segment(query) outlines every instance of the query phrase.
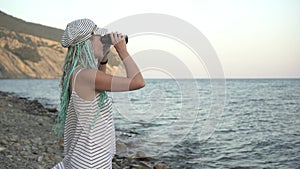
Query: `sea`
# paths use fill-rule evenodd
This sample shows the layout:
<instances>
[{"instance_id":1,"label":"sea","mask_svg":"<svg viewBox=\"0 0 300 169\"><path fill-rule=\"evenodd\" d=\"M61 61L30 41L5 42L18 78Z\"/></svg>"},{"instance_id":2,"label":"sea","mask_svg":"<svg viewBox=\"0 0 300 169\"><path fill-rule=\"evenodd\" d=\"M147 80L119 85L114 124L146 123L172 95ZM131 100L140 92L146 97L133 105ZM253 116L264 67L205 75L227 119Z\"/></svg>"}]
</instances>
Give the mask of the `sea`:
<instances>
[{"instance_id":1,"label":"sea","mask_svg":"<svg viewBox=\"0 0 300 169\"><path fill-rule=\"evenodd\" d=\"M138 151L142 151L148 156L164 161L173 168L185 169L218 168L300 168L300 79L168 79L146 79L146 85L143 89L127 92L107 92L113 103L113 113L117 140L130 145L124 155L134 156ZM46 107L59 109L59 97L60 91L58 79L49 79L45 80L35 79L0 79L0 91L10 92L18 96L41 102Z\"/></svg>"}]
</instances>

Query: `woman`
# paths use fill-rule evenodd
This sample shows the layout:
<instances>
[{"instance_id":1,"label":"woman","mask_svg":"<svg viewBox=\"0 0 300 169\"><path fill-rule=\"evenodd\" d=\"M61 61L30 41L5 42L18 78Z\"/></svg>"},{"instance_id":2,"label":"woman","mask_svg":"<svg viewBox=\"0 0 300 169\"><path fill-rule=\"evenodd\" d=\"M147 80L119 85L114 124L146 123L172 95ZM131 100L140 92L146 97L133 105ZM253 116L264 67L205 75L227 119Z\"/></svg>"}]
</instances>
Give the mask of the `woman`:
<instances>
[{"instance_id":1,"label":"woman","mask_svg":"<svg viewBox=\"0 0 300 169\"><path fill-rule=\"evenodd\" d=\"M111 41L125 66L127 77L117 77L105 73L106 66L108 59L103 53L108 53L111 44L103 44L100 36L105 34L106 30L97 27L94 22L88 19L79 19L68 24L62 37L62 47L68 47L68 50L63 69L63 75L61 81L62 90L61 95L61 109L57 118L54 128L60 138L64 132L64 159L53 168L112 168L112 159L115 153L115 134L112 113L112 101L107 96L106 91L127 91L139 89L145 86L144 80L137 66L127 51L125 39L121 34L113 33L110 34Z\"/></svg>"}]
</instances>

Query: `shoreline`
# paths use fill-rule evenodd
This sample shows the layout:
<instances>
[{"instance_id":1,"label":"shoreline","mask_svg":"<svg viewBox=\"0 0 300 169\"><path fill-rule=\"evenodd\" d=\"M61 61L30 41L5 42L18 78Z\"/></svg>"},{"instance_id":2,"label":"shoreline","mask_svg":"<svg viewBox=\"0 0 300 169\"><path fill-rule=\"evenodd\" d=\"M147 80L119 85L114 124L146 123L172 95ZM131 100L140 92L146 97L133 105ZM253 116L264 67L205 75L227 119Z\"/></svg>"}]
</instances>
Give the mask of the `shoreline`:
<instances>
[{"instance_id":1,"label":"shoreline","mask_svg":"<svg viewBox=\"0 0 300 169\"><path fill-rule=\"evenodd\" d=\"M50 168L54 166L63 159L63 145L58 143L55 135L51 133L55 117L52 113L56 111L50 108L46 108L36 100L29 100L26 98L17 96L13 93L4 92L0 91L0 158L1 168L9 169L20 168L35 169ZM166 163L159 160L143 156L144 152L140 152L134 157L123 157L116 155L113 160L113 169L124 168L146 169L150 168L161 169L165 169L169 168ZM127 148L125 144L117 142L117 152L125 148Z\"/></svg>"}]
</instances>

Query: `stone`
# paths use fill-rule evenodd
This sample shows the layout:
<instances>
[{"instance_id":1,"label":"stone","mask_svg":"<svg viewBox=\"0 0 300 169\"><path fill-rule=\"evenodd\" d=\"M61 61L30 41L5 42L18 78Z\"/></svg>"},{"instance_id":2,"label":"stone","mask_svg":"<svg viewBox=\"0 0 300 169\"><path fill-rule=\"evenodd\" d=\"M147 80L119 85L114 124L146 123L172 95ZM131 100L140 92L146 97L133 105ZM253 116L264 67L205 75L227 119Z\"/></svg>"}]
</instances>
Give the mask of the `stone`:
<instances>
[{"instance_id":1,"label":"stone","mask_svg":"<svg viewBox=\"0 0 300 169\"><path fill-rule=\"evenodd\" d=\"M119 141L117 141L116 144L116 148L117 154L123 154L127 152L127 146L123 143Z\"/></svg>"},{"instance_id":2,"label":"stone","mask_svg":"<svg viewBox=\"0 0 300 169\"><path fill-rule=\"evenodd\" d=\"M0 147L0 152L5 150L7 148L3 147Z\"/></svg>"},{"instance_id":3,"label":"stone","mask_svg":"<svg viewBox=\"0 0 300 169\"><path fill-rule=\"evenodd\" d=\"M23 147L23 150L28 151L32 150L30 149L32 148L28 145L27 145Z\"/></svg>"},{"instance_id":4,"label":"stone","mask_svg":"<svg viewBox=\"0 0 300 169\"><path fill-rule=\"evenodd\" d=\"M19 141L18 140L18 136L16 135L11 135L10 140L10 141L15 142Z\"/></svg>"},{"instance_id":5,"label":"stone","mask_svg":"<svg viewBox=\"0 0 300 169\"><path fill-rule=\"evenodd\" d=\"M132 164L131 166L130 164L131 169L140 169L140 166L136 164Z\"/></svg>"},{"instance_id":6,"label":"stone","mask_svg":"<svg viewBox=\"0 0 300 169\"><path fill-rule=\"evenodd\" d=\"M112 168L115 169L121 169L121 167L117 164L114 162L112 164Z\"/></svg>"},{"instance_id":7,"label":"stone","mask_svg":"<svg viewBox=\"0 0 300 169\"><path fill-rule=\"evenodd\" d=\"M31 150L33 154L38 154L39 153L39 149L37 147L33 146L32 145Z\"/></svg>"},{"instance_id":8,"label":"stone","mask_svg":"<svg viewBox=\"0 0 300 169\"><path fill-rule=\"evenodd\" d=\"M135 147L135 145L133 141L129 141L127 144L128 147L131 148Z\"/></svg>"},{"instance_id":9,"label":"stone","mask_svg":"<svg viewBox=\"0 0 300 169\"><path fill-rule=\"evenodd\" d=\"M43 156L39 156L37 160L39 162L41 162L43 160Z\"/></svg>"},{"instance_id":10,"label":"stone","mask_svg":"<svg viewBox=\"0 0 300 169\"><path fill-rule=\"evenodd\" d=\"M141 158L145 157L145 153L142 151L137 151L136 156L136 158Z\"/></svg>"},{"instance_id":11,"label":"stone","mask_svg":"<svg viewBox=\"0 0 300 169\"><path fill-rule=\"evenodd\" d=\"M140 164L140 169L150 169L153 168L146 163L141 161Z\"/></svg>"},{"instance_id":12,"label":"stone","mask_svg":"<svg viewBox=\"0 0 300 169\"><path fill-rule=\"evenodd\" d=\"M23 156L27 156L33 154L29 151L21 151L19 154Z\"/></svg>"},{"instance_id":13,"label":"stone","mask_svg":"<svg viewBox=\"0 0 300 169\"><path fill-rule=\"evenodd\" d=\"M134 158L140 161L156 161L154 158L150 157L141 157L137 158Z\"/></svg>"},{"instance_id":14,"label":"stone","mask_svg":"<svg viewBox=\"0 0 300 169\"><path fill-rule=\"evenodd\" d=\"M163 163L159 163L154 166L154 169L166 169L169 167L165 164L167 163L161 162Z\"/></svg>"},{"instance_id":15,"label":"stone","mask_svg":"<svg viewBox=\"0 0 300 169\"><path fill-rule=\"evenodd\" d=\"M41 138L40 137L36 137L38 138L31 139L32 143L38 145L42 145L43 144Z\"/></svg>"},{"instance_id":16,"label":"stone","mask_svg":"<svg viewBox=\"0 0 300 169\"><path fill-rule=\"evenodd\" d=\"M188 156L184 154L179 154L178 156L182 158L188 158Z\"/></svg>"},{"instance_id":17,"label":"stone","mask_svg":"<svg viewBox=\"0 0 300 169\"><path fill-rule=\"evenodd\" d=\"M55 113L59 111L55 108L47 108L48 112Z\"/></svg>"},{"instance_id":18,"label":"stone","mask_svg":"<svg viewBox=\"0 0 300 169\"><path fill-rule=\"evenodd\" d=\"M2 141L1 139L1 144L6 145L9 143L4 139Z\"/></svg>"}]
</instances>

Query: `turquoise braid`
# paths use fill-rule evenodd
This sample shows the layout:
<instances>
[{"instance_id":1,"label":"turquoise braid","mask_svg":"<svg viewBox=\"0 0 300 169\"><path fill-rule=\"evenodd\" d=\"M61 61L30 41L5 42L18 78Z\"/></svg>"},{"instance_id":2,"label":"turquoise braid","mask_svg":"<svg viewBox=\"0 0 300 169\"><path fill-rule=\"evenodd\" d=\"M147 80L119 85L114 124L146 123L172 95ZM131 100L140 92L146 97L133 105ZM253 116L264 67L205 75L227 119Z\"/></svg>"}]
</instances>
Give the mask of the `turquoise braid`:
<instances>
[{"instance_id":1,"label":"turquoise braid","mask_svg":"<svg viewBox=\"0 0 300 169\"><path fill-rule=\"evenodd\" d=\"M91 45L89 40L86 40L74 46L69 48L64 62L63 73L60 86L61 86L60 104L61 106L53 127L53 131L57 134L58 139L61 139L63 137L63 133L65 125L67 110L69 104L70 96L70 79L74 71L77 67L81 66L86 69L86 68L97 69L97 63L95 63L94 57L92 53ZM104 102L104 100L108 97L105 91L101 91L100 93L100 97L98 105L98 111L94 118L94 119L91 125L90 125L92 129L97 119L101 114L101 107Z\"/></svg>"}]
</instances>

